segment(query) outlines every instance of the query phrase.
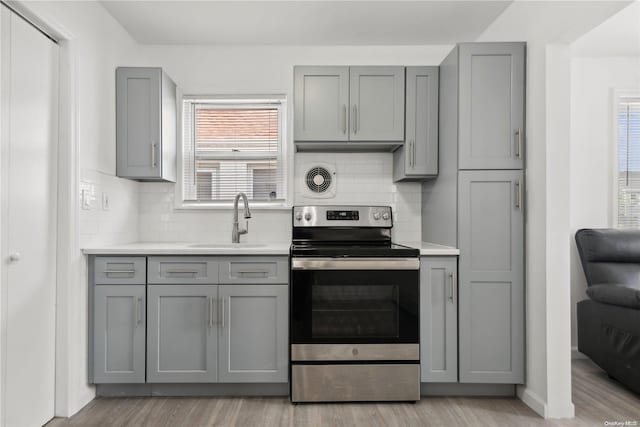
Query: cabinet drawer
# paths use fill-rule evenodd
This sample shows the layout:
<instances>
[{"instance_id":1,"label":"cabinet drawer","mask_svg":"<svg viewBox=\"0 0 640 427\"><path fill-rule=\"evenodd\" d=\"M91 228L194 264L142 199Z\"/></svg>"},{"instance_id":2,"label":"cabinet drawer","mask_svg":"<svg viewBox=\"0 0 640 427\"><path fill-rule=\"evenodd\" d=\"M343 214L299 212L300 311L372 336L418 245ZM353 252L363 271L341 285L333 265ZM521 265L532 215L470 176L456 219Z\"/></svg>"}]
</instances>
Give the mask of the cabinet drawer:
<instances>
[{"instance_id":1,"label":"cabinet drawer","mask_svg":"<svg viewBox=\"0 0 640 427\"><path fill-rule=\"evenodd\" d=\"M215 257L182 257L158 256L158 257L148 257L148 283L153 284L214 284L218 283L218 264Z\"/></svg>"},{"instance_id":2,"label":"cabinet drawer","mask_svg":"<svg viewBox=\"0 0 640 427\"><path fill-rule=\"evenodd\" d=\"M95 258L94 269L94 276L95 284L99 285L122 284L146 284L146 272L145 257L103 257L99 256Z\"/></svg>"},{"instance_id":3,"label":"cabinet drawer","mask_svg":"<svg viewBox=\"0 0 640 427\"><path fill-rule=\"evenodd\" d=\"M223 284L250 284L275 283L284 284L288 283L288 278L289 266L287 257L237 257L239 258L221 259L220 263L219 282Z\"/></svg>"}]
</instances>

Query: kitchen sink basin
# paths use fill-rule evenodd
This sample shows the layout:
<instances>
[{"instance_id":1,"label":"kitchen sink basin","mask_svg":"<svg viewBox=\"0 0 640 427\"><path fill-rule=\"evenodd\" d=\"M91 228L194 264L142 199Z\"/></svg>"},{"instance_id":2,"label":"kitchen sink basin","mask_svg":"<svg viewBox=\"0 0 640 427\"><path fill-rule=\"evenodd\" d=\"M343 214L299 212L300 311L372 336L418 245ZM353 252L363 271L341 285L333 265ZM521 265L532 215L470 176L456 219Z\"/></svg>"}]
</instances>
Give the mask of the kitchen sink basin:
<instances>
[{"instance_id":1,"label":"kitchen sink basin","mask_svg":"<svg viewBox=\"0 0 640 427\"><path fill-rule=\"evenodd\" d=\"M194 248L219 249L223 249L244 248L257 248L266 247L266 244L237 243L230 243L226 244L222 243L204 243L200 244L193 244L189 246Z\"/></svg>"}]
</instances>

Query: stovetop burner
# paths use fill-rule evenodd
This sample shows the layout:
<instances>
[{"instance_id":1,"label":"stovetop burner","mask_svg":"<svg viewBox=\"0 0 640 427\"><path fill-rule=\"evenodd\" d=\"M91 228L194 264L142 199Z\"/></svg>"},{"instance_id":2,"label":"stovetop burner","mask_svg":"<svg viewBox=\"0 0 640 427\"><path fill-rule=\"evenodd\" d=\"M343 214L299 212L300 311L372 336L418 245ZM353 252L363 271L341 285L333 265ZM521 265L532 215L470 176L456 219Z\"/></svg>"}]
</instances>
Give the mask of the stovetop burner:
<instances>
[{"instance_id":1,"label":"stovetop burner","mask_svg":"<svg viewBox=\"0 0 640 427\"><path fill-rule=\"evenodd\" d=\"M346 243L336 244L300 243L291 245L291 255L299 257L310 256L337 257L413 257L419 255L419 249L393 243L384 245L366 244L350 244Z\"/></svg>"}]
</instances>

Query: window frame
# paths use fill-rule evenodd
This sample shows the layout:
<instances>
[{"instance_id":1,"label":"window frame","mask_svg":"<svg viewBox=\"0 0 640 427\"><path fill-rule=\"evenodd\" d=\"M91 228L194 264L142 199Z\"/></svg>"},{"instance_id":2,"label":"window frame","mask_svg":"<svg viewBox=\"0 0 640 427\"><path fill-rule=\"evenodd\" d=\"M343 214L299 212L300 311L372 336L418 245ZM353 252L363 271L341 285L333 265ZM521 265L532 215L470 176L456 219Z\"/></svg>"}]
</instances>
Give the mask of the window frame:
<instances>
[{"instance_id":1,"label":"window frame","mask_svg":"<svg viewBox=\"0 0 640 427\"><path fill-rule=\"evenodd\" d=\"M609 224L610 228L622 229L618 221L619 191L618 185L619 171L619 148L618 119L619 105L624 98L636 98L640 99L640 92L636 89L625 90L613 89L612 91L610 111L611 111L611 134L612 142L610 145L611 149L610 154L610 177Z\"/></svg>"},{"instance_id":2,"label":"window frame","mask_svg":"<svg viewBox=\"0 0 640 427\"><path fill-rule=\"evenodd\" d=\"M229 210L233 208L233 201L228 200L222 201L199 202L184 200L184 160L183 155L185 141L183 140L184 118L183 109L185 100L195 100L228 102L227 106L237 106L249 104L272 103L276 100L280 105L279 126L280 138L277 155L283 169L283 180L284 198L276 201L250 201L251 210L290 210L292 206L293 165L291 159L293 159L292 146L288 138L291 121L288 105L288 96L284 94L269 94L265 95L249 94L239 94L235 93L212 95L195 95L183 93L178 90L177 123L177 177L174 192L174 210Z\"/></svg>"}]
</instances>

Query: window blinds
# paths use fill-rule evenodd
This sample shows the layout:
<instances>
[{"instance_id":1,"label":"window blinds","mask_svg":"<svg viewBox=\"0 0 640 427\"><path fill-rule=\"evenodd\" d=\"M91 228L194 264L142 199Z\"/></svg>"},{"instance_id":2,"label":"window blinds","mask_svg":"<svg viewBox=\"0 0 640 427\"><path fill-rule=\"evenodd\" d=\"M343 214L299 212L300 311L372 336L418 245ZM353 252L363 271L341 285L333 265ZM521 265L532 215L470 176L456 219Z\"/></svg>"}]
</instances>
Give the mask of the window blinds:
<instances>
[{"instance_id":1,"label":"window blinds","mask_svg":"<svg viewBox=\"0 0 640 427\"><path fill-rule=\"evenodd\" d=\"M283 100L271 100L217 99L207 100L184 98L183 104L183 198L185 202L206 203L231 201L238 192L244 192L250 200L264 202L280 202L285 200L285 165L283 159Z\"/></svg>"},{"instance_id":2,"label":"window blinds","mask_svg":"<svg viewBox=\"0 0 640 427\"><path fill-rule=\"evenodd\" d=\"M618 174L617 179L618 183L617 222L619 228L640 228L640 98L622 98L618 105L617 118L618 152Z\"/></svg>"}]
</instances>

